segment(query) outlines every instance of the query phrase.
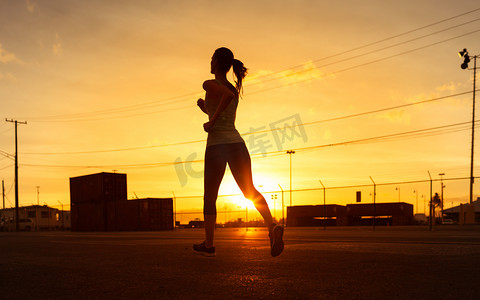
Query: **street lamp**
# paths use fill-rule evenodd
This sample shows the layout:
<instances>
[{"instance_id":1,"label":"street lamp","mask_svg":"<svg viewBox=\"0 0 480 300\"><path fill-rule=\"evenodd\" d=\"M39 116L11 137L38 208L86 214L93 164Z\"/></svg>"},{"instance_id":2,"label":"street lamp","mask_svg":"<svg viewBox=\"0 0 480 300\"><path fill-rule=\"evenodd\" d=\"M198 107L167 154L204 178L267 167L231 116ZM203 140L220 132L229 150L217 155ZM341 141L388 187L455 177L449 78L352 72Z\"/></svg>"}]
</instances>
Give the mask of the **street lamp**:
<instances>
[{"instance_id":1,"label":"street lamp","mask_svg":"<svg viewBox=\"0 0 480 300\"><path fill-rule=\"evenodd\" d=\"M285 223L284 208L284 191L280 184L277 185L279 186L282 193L282 219L283 227L285 227Z\"/></svg>"},{"instance_id":2,"label":"street lamp","mask_svg":"<svg viewBox=\"0 0 480 300\"><path fill-rule=\"evenodd\" d=\"M471 153L471 157L470 180L470 190L469 201L472 205L473 192L473 188L474 178L473 174L474 156L474 140L475 118L475 100L476 78L476 59L478 55L473 56L474 61L474 65L473 70L474 70L473 89L473 101L472 124L472 132ZM468 53L467 49L463 49L462 51L458 52L459 56L465 58L461 66L462 69L468 69L468 65L471 60L471 58Z\"/></svg>"},{"instance_id":3,"label":"street lamp","mask_svg":"<svg viewBox=\"0 0 480 300\"><path fill-rule=\"evenodd\" d=\"M60 203L62 212L61 214L62 220L62 230L66 229L65 228L64 218L64 214L63 205L60 201L56 200Z\"/></svg>"},{"instance_id":4,"label":"street lamp","mask_svg":"<svg viewBox=\"0 0 480 300\"><path fill-rule=\"evenodd\" d=\"M400 194L400 187L397 187L396 190L398 190L398 200L399 204L401 202L400 199L401 201Z\"/></svg>"},{"instance_id":5,"label":"street lamp","mask_svg":"<svg viewBox=\"0 0 480 300\"><path fill-rule=\"evenodd\" d=\"M416 214L418 214L418 190L415 190L412 192L416 194Z\"/></svg>"},{"instance_id":6,"label":"street lamp","mask_svg":"<svg viewBox=\"0 0 480 300\"><path fill-rule=\"evenodd\" d=\"M274 203L274 221L276 218L276 207L275 203L276 205L277 194L275 194L277 193L273 194L272 193L271 198Z\"/></svg>"},{"instance_id":7,"label":"street lamp","mask_svg":"<svg viewBox=\"0 0 480 300\"><path fill-rule=\"evenodd\" d=\"M295 154L295 151L293 150L287 150L287 152L286 153L290 155L290 206L292 206L292 154Z\"/></svg>"},{"instance_id":8,"label":"street lamp","mask_svg":"<svg viewBox=\"0 0 480 300\"><path fill-rule=\"evenodd\" d=\"M39 202L39 198L40 190L39 192L40 186L36 186L37 192L37 206L35 208L35 224L36 222L35 227L36 231L40 230L39 229L38 224L38 210Z\"/></svg>"},{"instance_id":9,"label":"street lamp","mask_svg":"<svg viewBox=\"0 0 480 300\"><path fill-rule=\"evenodd\" d=\"M443 191L445 186L444 187L443 180L443 176L446 174L444 173L439 173L439 175L441 178L441 218L443 222L443 216L444 200L444 195Z\"/></svg>"}]
</instances>

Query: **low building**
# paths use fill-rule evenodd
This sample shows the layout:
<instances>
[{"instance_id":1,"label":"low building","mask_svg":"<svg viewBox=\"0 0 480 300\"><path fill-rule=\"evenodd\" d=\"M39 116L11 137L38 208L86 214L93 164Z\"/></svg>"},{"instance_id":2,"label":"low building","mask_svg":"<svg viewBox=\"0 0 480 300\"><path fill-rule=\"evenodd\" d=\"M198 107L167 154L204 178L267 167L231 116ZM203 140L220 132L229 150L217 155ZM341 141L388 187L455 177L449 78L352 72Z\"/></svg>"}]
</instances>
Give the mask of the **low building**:
<instances>
[{"instance_id":1,"label":"low building","mask_svg":"<svg viewBox=\"0 0 480 300\"><path fill-rule=\"evenodd\" d=\"M287 226L343 226L347 225L346 210L346 206L336 205L308 205L306 206L295 206L287 207Z\"/></svg>"},{"instance_id":2,"label":"low building","mask_svg":"<svg viewBox=\"0 0 480 300\"><path fill-rule=\"evenodd\" d=\"M409 225L413 224L413 206L414 205L402 202L397 203L387 203L365 204L350 204L346 206L346 211L349 225L356 226L385 225Z\"/></svg>"},{"instance_id":3,"label":"low building","mask_svg":"<svg viewBox=\"0 0 480 300\"><path fill-rule=\"evenodd\" d=\"M71 212L69 211L63 210L59 210L58 214L59 218L58 225L60 229L65 230L70 230L71 228Z\"/></svg>"},{"instance_id":4,"label":"low building","mask_svg":"<svg viewBox=\"0 0 480 300\"><path fill-rule=\"evenodd\" d=\"M38 205L33 205L29 206L23 206L18 208L19 219L30 219L33 223L33 230L53 230L60 229L61 227L59 211L58 209L50 207L46 205L42 206ZM2 209L1 212L2 217L6 220L10 220L15 219L15 208L9 208L5 209Z\"/></svg>"},{"instance_id":5,"label":"low building","mask_svg":"<svg viewBox=\"0 0 480 300\"><path fill-rule=\"evenodd\" d=\"M471 224L480 223L480 196L476 201L472 201L472 204L461 204L457 206L448 209L444 209L444 219L450 219L455 222L459 224Z\"/></svg>"},{"instance_id":6,"label":"low building","mask_svg":"<svg viewBox=\"0 0 480 300\"><path fill-rule=\"evenodd\" d=\"M345 206L337 205L315 205L287 207L287 226L360 226L373 225L375 219L375 225L409 225L413 223L413 205L406 203L377 203L375 204L350 204Z\"/></svg>"}]
</instances>

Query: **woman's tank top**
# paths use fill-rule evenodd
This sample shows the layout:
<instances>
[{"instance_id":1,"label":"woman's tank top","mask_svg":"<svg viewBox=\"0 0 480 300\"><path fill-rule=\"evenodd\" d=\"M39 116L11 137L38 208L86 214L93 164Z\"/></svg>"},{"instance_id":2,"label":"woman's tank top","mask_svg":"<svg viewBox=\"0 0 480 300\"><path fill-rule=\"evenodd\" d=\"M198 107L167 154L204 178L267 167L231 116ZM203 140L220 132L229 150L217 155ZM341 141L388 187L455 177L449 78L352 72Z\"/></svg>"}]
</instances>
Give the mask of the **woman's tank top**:
<instances>
[{"instance_id":1,"label":"woman's tank top","mask_svg":"<svg viewBox=\"0 0 480 300\"><path fill-rule=\"evenodd\" d=\"M224 111L220 114L213 127L209 130L207 140L207 147L219 144L240 143L240 142L244 143L244 141L235 127L236 112L239 100L237 95L232 100ZM212 103L207 97L205 104L210 120L216 111L219 103ZM216 80L216 82L223 85L220 81Z\"/></svg>"}]
</instances>

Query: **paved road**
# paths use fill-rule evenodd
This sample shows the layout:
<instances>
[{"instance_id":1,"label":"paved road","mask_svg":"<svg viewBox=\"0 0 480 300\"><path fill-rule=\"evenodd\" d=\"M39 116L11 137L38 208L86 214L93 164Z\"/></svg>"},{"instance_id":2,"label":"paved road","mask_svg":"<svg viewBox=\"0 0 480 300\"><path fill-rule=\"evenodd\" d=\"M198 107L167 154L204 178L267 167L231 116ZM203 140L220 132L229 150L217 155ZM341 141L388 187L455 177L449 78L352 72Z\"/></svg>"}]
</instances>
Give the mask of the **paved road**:
<instances>
[{"instance_id":1,"label":"paved road","mask_svg":"<svg viewBox=\"0 0 480 300\"><path fill-rule=\"evenodd\" d=\"M187 229L171 232L126 232L104 233L42 232L0 233L0 299L187 299L196 298L219 299L479 299L480 291L480 226L469 227L443 226L430 233L425 227L400 227L354 228L287 228L285 234L286 250L277 259L270 256L266 230L257 229L217 229L216 234L217 258L208 258L195 255L190 250L192 244L203 239L203 230Z\"/></svg>"}]
</instances>

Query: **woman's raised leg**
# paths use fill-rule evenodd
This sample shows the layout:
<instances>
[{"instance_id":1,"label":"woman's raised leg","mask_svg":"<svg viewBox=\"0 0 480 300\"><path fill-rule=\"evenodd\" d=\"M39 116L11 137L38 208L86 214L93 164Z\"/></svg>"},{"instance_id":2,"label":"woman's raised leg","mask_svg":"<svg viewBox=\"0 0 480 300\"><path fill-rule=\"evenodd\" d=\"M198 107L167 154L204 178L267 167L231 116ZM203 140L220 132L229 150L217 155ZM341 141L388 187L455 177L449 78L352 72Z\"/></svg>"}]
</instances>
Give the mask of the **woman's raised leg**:
<instances>
[{"instance_id":1,"label":"woman's raised leg","mask_svg":"<svg viewBox=\"0 0 480 300\"><path fill-rule=\"evenodd\" d=\"M251 159L245 144L241 143L230 144L231 149L228 152L228 164L233 175L237 183L245 197L253 202L256 208L262 216L265 222L266 226L270 229L273 222L272 216L267 203L262 194L254 187L251 168Z\"/></svg>"}]
</instances>

